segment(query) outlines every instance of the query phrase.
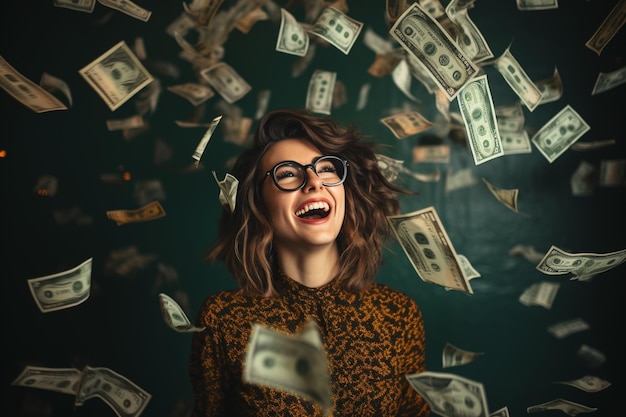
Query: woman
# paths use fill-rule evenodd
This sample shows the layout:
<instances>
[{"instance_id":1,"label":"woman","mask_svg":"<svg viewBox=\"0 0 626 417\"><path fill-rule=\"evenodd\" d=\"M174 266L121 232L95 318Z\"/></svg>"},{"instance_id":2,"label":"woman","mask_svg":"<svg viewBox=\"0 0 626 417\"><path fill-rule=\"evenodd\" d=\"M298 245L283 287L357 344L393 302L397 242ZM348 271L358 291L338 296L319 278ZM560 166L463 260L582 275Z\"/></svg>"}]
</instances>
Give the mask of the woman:
<instances>
[{"instance_id":1,"label":"woman","mask_svg":"<svg viewBox=\"0 0 626 417\"><path fill-rule=\"evenodd\" d=\"M247 347L254 322L287 334L300 333L311 318L318 324L329 368L332 398L331 416L429 416L429 406L409 384L405 375L425 371L424 327L420 310L413 300L397 291L373 281L382 261L383 244L391 232L386 216L399 213L398 194L414 194L401 189L387 181L379 171L372 143L362 142L363 137L353 126L343 127L327 118L318 118L303 112L276 109L260 121L251 147L238 157L231 173L239 180L235 210L223 210L218 239L206 258L211 261L222 260L240 288L209 296L202 305L195 324L206 329L193 335L189 372L195 398L193 417L218 416L321 416L325 412L318 403L279 389L246 383L242 378Z\"/></svg>"}]
</instances>

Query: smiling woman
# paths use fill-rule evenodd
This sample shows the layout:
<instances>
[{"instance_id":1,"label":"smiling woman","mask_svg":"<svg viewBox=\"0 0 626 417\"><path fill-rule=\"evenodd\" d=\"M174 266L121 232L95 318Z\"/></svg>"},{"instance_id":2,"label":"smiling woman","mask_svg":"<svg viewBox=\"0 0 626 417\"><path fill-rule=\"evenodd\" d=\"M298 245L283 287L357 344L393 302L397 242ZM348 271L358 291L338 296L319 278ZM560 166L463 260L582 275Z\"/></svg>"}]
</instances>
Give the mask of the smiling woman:
<instances>
[{"instance_id":1,"label":"smiling woman","mask_svg":"<svg viewBox=\"0 0 626 417\"><path fill-rule=\"evenodd\" d=\"M354 126L344 127L327 118L320 118L301 111L274 110L260 121L251 146L238 157L231 173L240 180L235 210L223 209L218 238L206 257L211 261L222 260L239 285L239 289L220 292L207 297L200 309L196 324L206 329L193 335L189 371L195 398L194 416L239 415L323 415L330 411L333 416L427 416L429 405L409 384L405 375L425 371L425 336L421 311L413 300L397 290L373 281L381 264L383 245L391 232L386 216L399 213L398 195L413 193L388 182L379 170L373 144L366 142ZM310 321L317 324L320 338L316 346L324 353L328 366L328 382L322 378L296 389L276 382L280 377L277 363L286 366L281 375L292 371L294 376L285 381L304 380L310 369L309 362L303 363L304 352L267 348L285 336L308 332ZM256 384L247 377L246 366L258 366L267 373L256 376ZM254 330L259 324L276 332L274 337L258 336ZM330 392L329 402L319 401L309 391L318 392ZM264 347L257 356L249 345L263 338Z\"/></svg>"}]
</instances>

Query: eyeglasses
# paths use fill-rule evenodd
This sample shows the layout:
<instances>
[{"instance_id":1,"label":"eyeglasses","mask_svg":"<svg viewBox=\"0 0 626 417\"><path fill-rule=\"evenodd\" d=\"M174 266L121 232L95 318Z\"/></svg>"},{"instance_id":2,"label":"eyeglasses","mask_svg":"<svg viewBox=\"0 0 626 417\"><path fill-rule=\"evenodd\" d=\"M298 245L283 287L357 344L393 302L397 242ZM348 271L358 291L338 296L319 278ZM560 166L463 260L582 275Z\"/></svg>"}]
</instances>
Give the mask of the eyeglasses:
<instances>
[{"instance_id":1,"label":"eyeglasses","mask_svg":"<svg viewBox=\"0 0 626 417\"><path fill-rule=\"evenodd\" d=\"M269 176L271 176L276 186L283 191L295 191L303 188L307 181L306 169L311 168L316 175L321 179L324 186L337 186L343 183L346 179L348 162L336 156L322 156L313 163L304 165L294 161L284 161L277 164L270 170L266 172L263 181Z\"/></svg>"}]
</instances>

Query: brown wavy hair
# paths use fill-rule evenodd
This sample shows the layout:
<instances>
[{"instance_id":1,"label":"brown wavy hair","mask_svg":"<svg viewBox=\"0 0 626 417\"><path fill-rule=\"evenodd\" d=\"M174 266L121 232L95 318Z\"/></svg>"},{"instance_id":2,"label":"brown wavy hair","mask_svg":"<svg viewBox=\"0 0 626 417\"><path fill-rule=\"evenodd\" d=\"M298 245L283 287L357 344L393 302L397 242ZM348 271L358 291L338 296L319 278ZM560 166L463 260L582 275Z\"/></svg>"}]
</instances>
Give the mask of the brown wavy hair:
<instances>
[{"instance_id":1,"label":"brown wavy hair","mask_svg":"<svg viewBox=\"0 0 626 417\"><path fill-rule=\"evenodd\" d=\"M343 126L326 117L316 117L303 110L274 110L266 115L258 124L251 146L239 155L231 172L239 181L235 208L232 214L228 208L224 208L219 223L218 237L206 255L206 261L222 260L242 290L267 296L276 294L271 276L278 273L273 244L273 232L269 214L262 198L260 183L264 175L261 171L261 161L266 152L275 142L288 138L306 139L318 148L322 154L339 156L349 162L348 174L344 183L346 208L344 222L337 239L340 256L340 270L337 278L348 291L359 291L372 283L383 259L383 245L392 232L386 216L398 214L400 209L397 197L401 194L412 195L417 193L403 189L388 181L379 170L374 150L376 143L364 141L365 136L359 132L354 124Z\"/></svg>"}]
</instances>

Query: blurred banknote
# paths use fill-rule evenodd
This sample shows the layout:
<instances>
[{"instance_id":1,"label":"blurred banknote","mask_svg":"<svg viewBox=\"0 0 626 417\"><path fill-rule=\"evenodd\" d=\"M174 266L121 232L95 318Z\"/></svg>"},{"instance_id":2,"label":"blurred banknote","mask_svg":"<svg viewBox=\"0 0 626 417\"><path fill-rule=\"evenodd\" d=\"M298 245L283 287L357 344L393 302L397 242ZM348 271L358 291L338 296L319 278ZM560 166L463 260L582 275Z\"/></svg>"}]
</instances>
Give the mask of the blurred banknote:
<instances>
[{"instance_id":1,"label":"blurred banknote","mask_svg":"<svg viewBox=\"0 0 626 417\"><path fill-rule=\"evenodd\" d=\"M382 154L376 154L377 162L380 169L383 175L388 181L393 182L397 180L400 173L406 174L419 181L426 182L434 182L439 181L441 175L440 171L436 170L425 174L414 172L404 166L404 161L394 159Z\"/></svg>"},{"instance_id":2,"label":"blurred banknote","mask_svg":"<svg viewBox=\"0 0 626 417\"><path fill-rule=\"evenodd\" d=\"M537 265L536 269L545 274L552 275L561 275L571 273L577 277L584 277L601 273L620 265L626 261L626 249L603 254L597 253L569 253L553 245L552 246Z\"/></svg>"},{"instance_id":3,"label":"blurred banknote","mask_svg":"<svg viewBox=\"0 0 626 417\"><path fill-rule=\"evenodd\" d=\"M0 55L0 86L9 94L14 98L37 113L60 110L67 110L67 106L51 94L44 88L31 81L20 73L14 68Z\"/></svg>"},{"instance_id":4,"label":"blurred banknote","mask_svg":"<svg viewBox=\"0 0 626 417\"><path fill-rule=\"evenodd\" d=\"M152 12L141 7L133 2L129 0L98 0L99 3L105 6L119 11L139 20L146 22L150 19Z\"/></svg>"},{"instance_id":5,"label":"blurred banknote","mask_svg":"<svg viewBox=\"0 0 626 417\"><path fill-rule=\"evenodd\" d=\"M619 0L611 10L591 37L585 44L585 46L592 50L599 56L605 47L626 22L626 0Z\"/></svg>"},{"instance_id":6,"label":"blurred banknote","mask_svg":"<svg viewBox=\"0 0 626 417\"><path fill-rule=\"evenodd\" d=\"M298 56L305 56L309 46L309 36L304 27L299 24L293 15L283 8L281 8L281 22L276 44L275 49L277 51Z\"/></svg>"},{"instance_id":7,"label":"blurred banknote","mask_svg":"<svg viewBox=\"0 0 626 417\"><path fill-rule=\"evenodd\" d=\"M491 62L501 74L505 80L530 111L533 111L540 103L542 99L542 94L540 90L528 76L517 60L512 54L509 46L502 55L495 60Z\"/></svg>"},{"instance_id":8,"label":"blurred banknote","mask_svg":"<svg viewBox=\"0 0 626 417\"><path fill-rule=\"evenodd\" d=\"M418 60L438 86L445 92L450 102L458 93L478 72L478 68L434 17L425 11L418 2L414 2L403 12L390 29L390 34L407 52Z\"/></svg>"},{"instance_id":9,"label":"blurred banknote","mask_svg":"<svg viewBox=\"0 0 626 417\"><path fill-rule=\"evenodd\" d=\"M397 113L380 119L383 124L392 132L397 139L403 139L409 136L415 135L429 129L435 124L428 120L417 111L406 111L408 112Z\"/></svg>"},{"instance_id":10,"label":"blurred banknote","mask_svg":"<svg viewBox=\"0 0 626 417\"><path fill-rule=\"evenodd\" d=\"M451 289L473 294L473 290L464 272L452 243L434 207L431 206L414 212L387 217L395 235L418 275L425 282L432 283Z\"/></svg>"},{"instance_id":11,"label":"blurred banknote","mask_svg":"<svg viewBox=\"0 0 626 417\"><path fill-rule=\"evenodd\" d=\"M612 72L605 73L601 72L599 73L593 88L591 95L596 95L614 88L625 83L626 83L626 66L624 66Z\"/></svg>"},{"instance_id":12,"label":"blurred banknote","mask_svg":"<svg viewBox=\"0 0 626 417\"><path fill-rule=\"evenodd\" d=\"M473 361L480 356L484 355L484 352L475 352L464 350L460 348L455 346L448 342L446 342L442 354L442 367L445 368L458 366L463 365L469 363Z\"/></svg>"},{"instance_id":13,"label":"blurred banknote","mask_svg":"<svg viewBox=\"0 0 626 417\"><path fill-rule=\"evenodd\" d=\"M564 381L559 381L555 382L555 383L568 385L577 388L586 392L599 392L612 385L610 382L599 377L591 375L587 375L580 378L572 380Z\"/></svg>"},{"instance_id":14,"label":"blurred banknote","mask_svg":"<svg viewBox=\"0 0 626 417\"><path fill-rule=\"evenodd\" d=\"M37 388L76 396L83 373L79 370L75 368L52 368L33 366L27 365L11 384L11 385Z\"/></svg>"},{"instance_id":15,"label":"blurred banknote","mask_svg":"<svg viewBox=\"0 0 626 417\"><path fill-rule=\"evenodd\" d=\"M510 416L507 405L495 411L490 414L490 417L510 417Z\"/></svg>"},{"instance_id":16,"label":"blurred banknote","mask_svg":"<svg viewBox=\"0 0 626 417\"><path fill-rule=\"evenodd\" d=\"M543 104L559 100L562 96L563 92L563 87L561 78L558 70L555 66L554 72L552 76L535 82L536 87L538 88L541 93L541 99L539 104Z\"/></svg>"},{"instance_id":17,"label":"blurred banknote","mask_svg":"<svg viewBox=\"0 0 626 417\"><path fill-rule=\"evenodd\" d=\"M212 171L214 177L220 190L218 198L220 202L224 207L228 207L231 212L233 212L235 208L238 186L239 182L237 178L232 175L228 173L225 174L224 180L219 180L215 172L216 171Z\"/></svg>"},{"instance_id":18,"label":"blurred banknote","mask_svg":"<svg viewBox=\"0 0 626 417\"><path fill-rule=\"evenodd\" d=\"M248 383L279 389L310 399L320 404L326 415L332 406L332 398L330 388L330 379L327 360L317 325L314 321L310 321L301 333L293 335L287 334L258 323L254 324L246 354L246 358L243 373L243 380Z\"/></svg>"},{"instance_id":19,"label":"blurred banknote","mask_svg":"<svg viewBox=\"0 0 626 417\"><path fill-rule=\"evenodd\" d=\"M519 298L519 302L527 306L536 305L544 307L546 309L551 309L553 302L560 287L560 283L542 281L537 283L532 284L523 291Z\"/></svg>"},{"instance_id":20,"label":"blurred banknote","mask_svg":"<svg viewBox=\"0 0 626 417\"><path fill-rule=\"evenodd\" d=\"M143 65L131 49L124 41L120 41L106 52L78 71L79 73L102 99L113 112L146 86L155 80Z\"/></svg>"},{"instance_id":21,"label":"blurred banknote","mask_svg":"<svg viewBox=\"0 0 626 417\"><path fill-rule=\"evenodd\" d=\"M606 356L603 352L598 349L593 347L586 344L582 344L579 348L576 353L586 364L590 369L596 369L602 366L606 361Z\"/></svg>"},{"instance_id":22,"label":"blurred banknote","mask_svg":"<svg viewBox=\"0 0 626 417\"><path fill-rule=\"evenodd\" d=\"M54 7L65 8L83 12L92 13L96 3L96 0L53 0Z\"/></svg>"},{"instance_id":23,"label":"blurred banknote","mask_svg":"<svg viewBox=\"0 0 626 417\"><path fill-rule=\"evenodd\" d=\"M150 221L160 218L165 217L166 214L164 209L159 201L154 201L138 209L130 210L115 210L107 211L106 214L109 219L116 221L117 225L123 225L128 223L132 223Z\"/></svg>"},{"instance_id":24,"label":"blurred banknote","mask_svg":"<svg viewBox=\"0 0 626 417\"><path fill-rule=\"evenodd\" d=\"M432 412L439 415L447 417L459 417L463 416L484 417L489 417L489 411L484 387L482 383L465 378L455 374L426 371L421 373L405 375L411 385L429 404Z\"/></svg>"},{"instance_id":25,"label":"blurred banknote","mask_svg":"<svg viewBox=\"0 0 626 417\"><path fill-rule=\"evenodd\" d=\"M164 293L158 294L162 316L165 322L170 328L178 332L198 332L204 330L205 328L199 328L191 324L191 323L181 306L171 297Z\"/></svg>"},{"instance_id":26,"label":"blurred banknote","mask_svg":"<svg viewBox=\"0 0 626 417\"><path fill-rule=\"evenodd\" d=\"M215 95L214 91L209 87L205 85L197 83L191 82L184 83L170 86L167 87L167 90L184 98L188 101L195 106L197 106L203 103Z\"/></svg>"},{"instance_id":27,"label":"blurred banknote","mask_svg":"<svg viewBox=\"0 0 626 417\"><path fill-rule=\"evenodd\" d=\"M555 160L583 135L590 130L590 127L585 121L570 105L567 105L554 116L533 135L531 141L538 149L545 158L551 163Z\"/></svg>"},{"instance_id":28,"label":"blurred banknote","mask_svg":"<svg viewBox=\"0 0 626 417\"><path fill-rule=\"evenodd\" d=\"M518 211L518 202L517 204L519 189L506 189L500 188L495 186L489 182L484 178L481 179L485 183L489 190L500 203L517 213Z\"/></svg>"},{"instance_id":29,"label":"blurred banknote","mask_svg":"<svg viewBox=\"0 0 626 417\"><path fill-rule=\"evenodd\" d=\"M562 339L572 334L580 332L586 330L590 328L589 324L581 318L576 318L569 320L561 321L552 325L547 328L548 332L558 339Z\"/></svg>"},{"instance_id":30,"label":"blurred banknote","mask_svg":"<svg viewBox=\"0 0 626 417\"><path fill-rule=\"evenodd\" d=\"M71 108L73 101L70 88L67 83L63 80L59 78L44 72L40 80L40 86L42 87L52 94L57 92L61 92L65 96Z\"/></svg>"},{"instance_id":31,"label":"blurred banknote","mask_svg":"<svg viewBox=\"0 0 626 417\"><path fill-rule=\"evenodd\" d=\"M84 374L75 401L75 406L82 406L84 402L92 398L99 398L105 402L108 406L114 410L118 417L138 417L144 410L151 398L151 394L148 393L127 378L110 369L102 367L91 367L87 366L84 370Z\"/></svg>"},{"instance_id":32,"label":"blurred banknote","mask_svg":"<svg viewBox=\"0 0 626 417\"><path fill-rule=\"evenodd\" d=\"M532 413L541 412L549 410L560 410L567 414L571 416L576 416L581 413L587 413L599 410L596 408L590 407L577 403L567 400L559 398L554 400L539 404L527 407L527 413Z\"/></svg>"},{"instance_id":33,"label":"blurred banknote","mask_svg":"<svg viewBox=\"0 0 626 417\"><path fill-rule=\"evenodd\" d=\"M252 88L232 67L224 62L219 62L200 71L200 74L205 80L209 82L214 89L229 103L233 103L245 96Z\"/></svg>"},{"instance_id":34,"label":"blurred banknote","mask_svg":"<svg viewBox=\"0 0 626 417\"><path fill-rule=\"evenodd\" d=\"M347 55L350 51L361 31L364 24L348 16L338 9L331 6L324 8L311 29L310 33L319 37L325 40Z\"/></svg>"},{"instance_id":35,"label":"blurred banknote","mask_svg":"<svg viewBox=\"0 0 626 417\"><path fill-rule=\"evenodd\" d=\"M218 115L213 119L208 128L197 145L191 157L195 160L198 164L212 135L222 118L222 115Z\"/></svg>"},{"instance_id":36,"label":"blurred banknote","mask_svg":"<svg viewBox=\"0 0 626 417\"><path fill-rule=\"evenodd\" d=\"M307 92L305 108L309 111L329 115L331 114L334 88L335 88L337 72L321 70L315 70L310 79Z\"/></svg>"},{"instance_id":37,"label":"blurred banknote","mask_svg":"<svg viewBox=\"0 0 626 417\"><path fill-rule=\"evenodd\" d=\"M93 258L90 258L75 267L63 272L28 280L29 289L35 301L41 312L45 313L59 310L75 306L84 302L90 296L92 265Z\"/></svg>"}]
</instances>

